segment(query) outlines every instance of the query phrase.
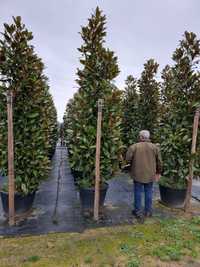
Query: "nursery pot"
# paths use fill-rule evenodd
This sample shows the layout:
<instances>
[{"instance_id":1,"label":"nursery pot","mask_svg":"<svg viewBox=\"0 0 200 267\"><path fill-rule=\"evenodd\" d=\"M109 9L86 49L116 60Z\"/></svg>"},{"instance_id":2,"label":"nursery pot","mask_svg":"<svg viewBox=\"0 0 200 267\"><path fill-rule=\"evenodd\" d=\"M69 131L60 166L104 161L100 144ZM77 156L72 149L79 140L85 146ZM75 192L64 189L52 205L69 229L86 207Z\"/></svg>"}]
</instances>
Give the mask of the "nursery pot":
<instances>
[{"instance_id":1,"label":"nursery pot","mask_svg":"<svg viewBox=\"0 0 200 267\"><path fill-rule=\"evenodd\" d=\"M15 193L14 199L15 203L15 210L16 214L20 214L25 213L31 209L32 207L35 196L35 192L31 193L28 193L30 194L24 196L18 193ZM8 196L8 192L1 191L1 197L3 209L6 215L7 213L8 215L9 207Z\"/></svg>"},{"instance_id":2,"label":"nursery pot","mask_svg":"<svg viewBox=\"0 0 200 267\"><path fill-rule=\"evenodd\" d=\"M93 209L94 205L95 189L93 188L79 188L80 198L81 204L84 210L85 209ZM100 207L103 207L106 195L108 188L108 184L106 183L102 185L100 189L100 198L99 203Z\"/></svg>"},{"instance_id":3,"label":"nursery pot","mask_svg":"<svg viewBox=\"0 0 200 267\"><path fill-rule=\"evenodd\" d=\"M161 185L159 185L161 201L164 204L169 207L176 208L182 207L183 206L186 195L187 189L175 189L171 188Z\"/></svg>"}]
</instances>

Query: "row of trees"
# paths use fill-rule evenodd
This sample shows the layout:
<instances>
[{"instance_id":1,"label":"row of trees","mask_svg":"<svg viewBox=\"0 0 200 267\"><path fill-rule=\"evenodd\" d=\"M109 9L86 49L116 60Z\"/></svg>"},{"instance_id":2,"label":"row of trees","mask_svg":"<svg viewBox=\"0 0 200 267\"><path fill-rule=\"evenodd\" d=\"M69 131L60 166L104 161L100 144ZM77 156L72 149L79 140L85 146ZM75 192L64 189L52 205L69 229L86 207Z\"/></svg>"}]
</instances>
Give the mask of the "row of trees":
<instances>
[{"instance_id":1,"label":"row of trees","mask_svg":"<svg viewBox=\"0 0 200 267\"><path fill-rule=\"evenodd\" d=\"M124 112L122 128L123 128L124 144L130 144L137 141L138 132L142 129L149 129L152 135L153 141L160 143L164 165L164 170L161 182L169 187L182 188L186 186L186 178L188 174L188 168L191 157L190 153L192 137L193 118L196 106L200 106L200 70L199 66L200 52L200 42L195 34L191 32L185 32L182 40L180 41L179 46L175 51L172 56L174 63L172 66L167 65L163 70L161 76L161 81L157 83L155 76L157 72L158 64L151 59L145 65L141 77L138 81L131 76L127 77L124 99ZM194 169L196 174L200 175L200 148L198 142L196 157L196 163Z\"/></svg>"},{"instance_id":2,"label":"row of trees","mask_svg":"<svg viewBox=\"0 0 200 267\"><path fill-rule=\"evenodd\" d=\"M139 80L131 75L127 77L125 91L121 91L112 83L119 73L117 58L112 51L104 47L106 33L105 28L106 18L98 8L89 20L87 26L82 28L81 35L84 43L79 50L82 56L80 62L84 67L77 72L78 76L77 82L79 86L78 91L68 103L64 117L65 136L69 150L71 168L78 174L79 183L88 186L94 184L96 127L97 109L97 100L100 98L104 99L101 159L101 175L104 180L110 178L119 165L120 157L130 144L137 142L138 134L141 129L146 129L150 130L153 142L160 143L164 162L164 170L162 182L172 187L184 187L189 165L193 117L195 108L200 104L200 77L199 66L200 46L199 41L193 32L185 32L183 38L173 54L174 65L166 66L162 72L161 81L157 82L158 63L151 59L144 64L144 69ZM196 164L196 174L200 174L200 147L198 142L198 148Z\"/></svg>"},{"instance_id":3,"label":"row of trees","mask_svg":"<svg viewBox=\"0 0 200 267\"><path fill-rule=\"evenodd\" d=\"M13 23L9 25L4 23L5 30L2 34L2 38L0 41L0 76L1 80L0 87L0 170L7 177L7 126L6 97L9 92L12 92L13 96L14 149L15 159L15 175L16 191L24 195L36 191L40 182L47 176L49 168L49 160L55 149L57 138L57 114L52 97L49 91L48 80L44 73L44 65L42 61L35 52L34 47L29 43L33 38L33 33L27 30L20 17L13 17Z\"/></svg>"}]
</instances>

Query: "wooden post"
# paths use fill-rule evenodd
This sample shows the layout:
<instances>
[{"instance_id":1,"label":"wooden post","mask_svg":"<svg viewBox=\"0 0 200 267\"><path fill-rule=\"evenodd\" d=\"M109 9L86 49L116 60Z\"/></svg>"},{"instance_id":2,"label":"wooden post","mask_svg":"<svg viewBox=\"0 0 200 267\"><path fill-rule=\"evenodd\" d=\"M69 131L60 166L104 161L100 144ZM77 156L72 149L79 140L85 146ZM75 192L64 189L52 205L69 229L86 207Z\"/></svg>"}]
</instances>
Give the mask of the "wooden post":
<instances>
[{"instance_id":1,"label":"wooden post","mask_svg":"<svg viewBox=\"0 0 200 267\"><path fill-rule=\"evenodd\" d=\"M190 209L191 202L190 204L192 193L192 188L193 172L194 160L194 156L196 152L196 145L197 139L198 127L200 115L200 108L197 108L195 113L193 125L192 145L191 150L191 157L192 155L189 165L189 175L187 181L187 190L186 197L184 205L184 210L187 211Z\"/></svg>"},{"instance_id":2,"label":"wooden post","mask_svg":"<svg viewBox=\"0 0 200 267\"><path fill-rule=\"evenodd\" d=\"M99 209L100 191L100 157L101 139L101 131L102 115L102 111L103 101L104 100L100 99L98 101L98 112L97 127L96 146L96 154L95 173L95 191L94 210L94 220L97 221L98 221L99 217Z\"/></svg>"},{"instance_id":3,"label":"wooden post","mask_svg":"<svg viewBox=\"0 0 200 267\"><path fill-rule=\"evenodd\" d=\"M11 90L9 90L7 96L7 110L8 130L8 175L9 195L9 225L12 226L15 224L15 216L14 197L15 189L14 170L14 147L13 128L13 94Z\"/></svg>"}]
</instances>

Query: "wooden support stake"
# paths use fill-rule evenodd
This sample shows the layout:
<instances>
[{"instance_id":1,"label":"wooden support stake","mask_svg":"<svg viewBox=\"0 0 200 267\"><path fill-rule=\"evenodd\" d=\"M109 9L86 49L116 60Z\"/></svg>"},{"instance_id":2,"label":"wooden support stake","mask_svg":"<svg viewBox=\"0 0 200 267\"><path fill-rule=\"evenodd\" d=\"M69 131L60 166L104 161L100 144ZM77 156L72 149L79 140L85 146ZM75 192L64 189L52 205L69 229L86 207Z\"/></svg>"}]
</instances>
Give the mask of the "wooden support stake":
<instances>
[{"instance_id":1,"label":"wooden support stake","mask_svg":"<svg viewBox=\"0 0 200 267\"><path fill-rule=\"evenodd\" d=\"M192 193L192 189L193 171L194 161L194 157L193 157L196 152L196 145L197 139L198 127L200 115L200 108L197 108L195 113L193 125L193 134L192 139L191 156L192 156L189 165L189 174L187 182L187 190L186 197L184 205L184 210L187 211L190 209L191 203L190 204Z\"/></svg>"},{"instance_id":2,"label":"wooden support stake","mask_svg":"<svg viewBox=\"0 0 200 267\"><path fill-rule=\"evenodd\" d=\"M101 140L101 133L102 115L102 111L103 101L104 100L100 99L98 101L98 112L97 127L96 146L96 154L95 173L95 191L94 210L94 220L97 221L99 220L99 209L100 191L100 158Z\"/></svg>"},{"instance_id":3,"label":"wooden support stake","mask_svg":"<svg viewBox=\"0 0 200 267\"><path fill-rule=\"evenodd\" d=\"M9 197L9 225L12 226L15 224L15 214L14 199L15 189L14 170L14 147L13 128L13 95L11 90L10 90L7 95L7 110L8 130L8 177Z\"/></svg>"}]
</instances>

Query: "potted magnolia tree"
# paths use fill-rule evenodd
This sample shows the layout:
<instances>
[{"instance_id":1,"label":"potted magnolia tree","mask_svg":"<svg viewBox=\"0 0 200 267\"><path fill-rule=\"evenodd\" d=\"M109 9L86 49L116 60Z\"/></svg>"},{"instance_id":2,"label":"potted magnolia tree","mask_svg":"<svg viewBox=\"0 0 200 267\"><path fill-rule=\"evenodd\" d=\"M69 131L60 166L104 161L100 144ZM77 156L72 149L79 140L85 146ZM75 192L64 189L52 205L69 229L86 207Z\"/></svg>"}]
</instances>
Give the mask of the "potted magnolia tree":
<instances>
[{"instance_id":1,"label":"potted magnolia tree","mask_svg":"<svg viewBox=\"0 0 200 267\"><path fill-rule=\"evenodd\" d=\"M199 41L194 33L185 31L183 40L180 41L180 45L175 51L172 57L175 63L172 67L167 66L164 70L162 74L163 81L162 86L163 118L160 126L161 148L164 166L163 167L164 170L163 175L160 181L160 189L161 201L169 206L176 207L183 205L185 199L187 186L187 178L189 171L189 163L191 159L191 152L192 130L195 107L200 103L200 93L199 66L200 46ZM198 153L196 153L196 163L194 167L195 174L199 173L199 142L198 145Z\"/></svg>"},{"instance_id":2,"label":"potted magnolia tree","mask_svg":"<svg viewBox=\"0 0 200 267\"><path fill-rule=\"evenodd\" d=\"M140 130L140 123L138 111L139 111L139 95L138 91L137 80L131 75L129 75L126 80L125 83L126 84L125 89L123 95L123 100L122 105L123 109L122 126L122 138L124 145L127 151L128 146L133 144L137 142L138 140L138 135Z\"/></svg>"},{"instance_id":3,"label":"potted magnolia tree","mask_svg":"<svg viewBox=\"0 0 200 267\"><path fill-rule=\"evenodd\" d=\"M130 75L127 77L125 90L123 96L123 114L122 125L123 141L126 148L130 145L134 143L138 142L138 137L140 130L145 129L149 130L154 140L157 138L155 137L159 119L158 113L159 115L160 105L159 101L160 93L160 84L156 81L155 76L157 73L158 67L158 63L153 60L155 59L149 59L144 65L144 69L139 80L137 80L132 76Z\"/></svg>"},{"instance_id":4,"label":"potted magnolia tree","mask_svg":"<svg viewBox=\"0 0 200 267\"><path fill-rule=\"evenodd\" d=\"M78 185L79 185L81 202L84 207L92 207L94 202L95 166L96 137L97 127L97 105L98 99L104 99L102 128L101 151L101 165L100 169L101 175L101 191L100 204L103 204L108 185L107 182L118 168L122 145L121 142L121 92L112 84L112 80L118 75L119 71L117 63L117 58L112 51L104 47L106 33L105 28L106 18L97 7L94 13L88 21L88 25L82 28L81 35L84 42L79 49L81 56L80 62L83 66L77 73L78 77L77 82L80 88L67 107L66 113L64 119L64 125L66 125L67 141L69 152L71 169L76 172Z\"/></svg>"},{"instance_id":5,"label":"potted magnolia tree","mask_svg":"<svg viewBox=\"0 0 200 267\"><path fill-rule=\"evenodd\" d=\"M26 212L32 205L35 194L40 184L47 176L49 168L49 163L48 154L52 145L51 141L51 137L55 132L55 126L57 122L55 108L52 104L52 100L48 91L47 80L43 73L44 66L40 58L35 54L33 46L28 43L33 39L32 33L27 30L20 17L15 17L12 25L4 24L5 29L2 40L0 40L1 61L0 68L1 81L0 94L0 119L1 123L0 140L0 168L3 172L3 176L7 177L8 173L7 136L7 125L6 96L9 90L13 92L13 113L14 147L15 186L15 208L16 212ZM8 212L8 186L6 182L1 190L1 195L4 211ZM50 108L52 111L52 116L48 118L50 112Z\"/></svg>"},{"instance_id":6,"label":"potted magnolia tree","mask_svg":"<svg viewBox=\"0 0 200 267\"><path fill-rule=\"evenodd\" d=\"M157 133L159 118L160 105L159 101L160 95L160 85L155 76L156 76L158 69L158 63L153 59L148 59L144 65L144 69L142 72L140 79L138 80L139 98L138 111L138 115L140 130L145 129L149 130L151 135L151 139L153 142L157 142Z\"/></svg>"}]
</instances>

